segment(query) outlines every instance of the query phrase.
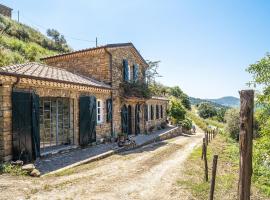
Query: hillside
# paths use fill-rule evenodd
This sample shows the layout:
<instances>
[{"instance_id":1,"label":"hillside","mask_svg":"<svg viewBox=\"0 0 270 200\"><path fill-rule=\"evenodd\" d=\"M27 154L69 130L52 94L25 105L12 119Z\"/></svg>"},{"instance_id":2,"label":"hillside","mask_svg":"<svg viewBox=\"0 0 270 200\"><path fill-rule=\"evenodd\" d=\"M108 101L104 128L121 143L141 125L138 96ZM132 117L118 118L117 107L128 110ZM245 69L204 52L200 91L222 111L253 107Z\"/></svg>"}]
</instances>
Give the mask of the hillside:
<instances>
[{"instance_id":1,"label":"hillside","mask_svg":"<svg viewBox=\"0 0 270 200\"><path fill-rule=\"evenodd\" d=\"M7 65L21 63L31 61L39 61L40 57L48 56L64 52L68 52L71 51L70 46L61 44L55 42L44 35L37 30L36 30L31 27L21 23L15 21L0 15L0 67Z\"/></svg>"},{"instance_id":2,"label":"hillside","mask_svg":"<svg viewBox=\"0 0 270 200\"><path fill-rule=\"evenodd\" d=\"M230 96L226 96L228 97L224 97L216 99L202 99L198 98L190 97L190 101L192 105L201 104L199 103L205 102L209 103L216 107L239 107L240 101L240 99Z\"/></svg>"},{"instance_id":3,"label":"hillside","mask_svg":"<svg viewBox=\"0 0 270 200\"><path fill-rule=\"evenodd\" d=\"M232 107L239 107L240 103L240 99L232 96L227 96L225 97L224 97L216 99L206 99L209 101L225 106Z\"/></svg>"},{"instance_id":4,"label":"hillside","mask_svg":"<svg viewBox=\"0 0 270 200\"><path fill-rule=\"evenodd\" d=\"M207 103L208 103L214 106L214 107L221 108L225 108L228 106L224 106L220 104L210 101L206 99L195 98L193 97L189 97L191 104L191 105L195 105L206 102Z\"/></svg>"}]
</instances>

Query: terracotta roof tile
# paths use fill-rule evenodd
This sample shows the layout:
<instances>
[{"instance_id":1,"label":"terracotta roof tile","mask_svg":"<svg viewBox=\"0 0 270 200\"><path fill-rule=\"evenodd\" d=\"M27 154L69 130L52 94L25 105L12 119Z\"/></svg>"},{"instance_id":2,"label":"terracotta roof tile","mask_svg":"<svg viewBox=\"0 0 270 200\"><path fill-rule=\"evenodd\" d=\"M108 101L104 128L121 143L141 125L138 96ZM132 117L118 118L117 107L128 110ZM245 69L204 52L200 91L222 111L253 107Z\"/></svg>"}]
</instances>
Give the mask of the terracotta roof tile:
<instances>
[{"instance_id":1,"label":"terracotta roof tile","mask_svg":"<svg viewBox=\"0 0 270 200\"><path fill-rule=\"evenodd\" d=\"M32 62L32 63L19 64L15 65L0 67L0 75L3 74L11 75L16 76L25 76L30 78L41 79L45 79L51 81L58 81L65 82L73 84L78 84L96 87L108 88L110 90L111 86L102 82L93 79L88 77L69 72L69 71L60 68L54 67L39 63Z\"/></svg>"}]
</instances>

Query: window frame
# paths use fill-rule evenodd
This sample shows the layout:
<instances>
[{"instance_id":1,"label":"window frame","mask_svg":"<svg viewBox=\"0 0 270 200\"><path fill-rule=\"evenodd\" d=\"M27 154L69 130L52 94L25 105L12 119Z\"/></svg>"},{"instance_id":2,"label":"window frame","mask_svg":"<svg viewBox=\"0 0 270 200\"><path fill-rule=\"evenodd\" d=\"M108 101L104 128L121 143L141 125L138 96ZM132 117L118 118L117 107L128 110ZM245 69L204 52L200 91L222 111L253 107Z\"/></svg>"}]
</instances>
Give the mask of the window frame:
<instances>
[{"instance_id":1,"label":"window frame","mask_svg":"<svg viewBox=\"0 0 270 200\"><path fill-rule=\"evenodd\" d=\"M103 122L103 101L101 99L97 99L96 102L96 110L97 124L102 124ZM100 102L100 106L99 104ZM100 116L100 120L99 118Z\"/></svg>"}]
</instances>

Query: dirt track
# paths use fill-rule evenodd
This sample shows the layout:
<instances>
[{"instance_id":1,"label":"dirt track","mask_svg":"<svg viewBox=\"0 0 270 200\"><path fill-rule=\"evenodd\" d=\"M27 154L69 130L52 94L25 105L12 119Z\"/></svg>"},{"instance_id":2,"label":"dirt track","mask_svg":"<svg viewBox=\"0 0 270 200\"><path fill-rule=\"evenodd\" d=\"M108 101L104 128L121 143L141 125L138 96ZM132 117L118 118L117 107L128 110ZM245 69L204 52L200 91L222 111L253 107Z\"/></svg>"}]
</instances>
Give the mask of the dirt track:
<instances>
[{"instance_id":1,"label":"dirt track","mask_svg":"<svg viewBox=\"0 0 270 200\"><path fill-rule=\"evenodd\" d=\"M0 176L0 199L91 199L100 200L117 199L125 200L130 199L134 200L141 199L151 200L166 199L185 199L182 192L175 185L177 180L181 175L181 171L183 163L194 147L201 142L202 134L198 132L196 136L181 136L173 139L143 147L139 149L112 156L103 160L78 167L59 176L38 178L22 177L17 177L6 175Z\"/></svg>"}]
</instances>

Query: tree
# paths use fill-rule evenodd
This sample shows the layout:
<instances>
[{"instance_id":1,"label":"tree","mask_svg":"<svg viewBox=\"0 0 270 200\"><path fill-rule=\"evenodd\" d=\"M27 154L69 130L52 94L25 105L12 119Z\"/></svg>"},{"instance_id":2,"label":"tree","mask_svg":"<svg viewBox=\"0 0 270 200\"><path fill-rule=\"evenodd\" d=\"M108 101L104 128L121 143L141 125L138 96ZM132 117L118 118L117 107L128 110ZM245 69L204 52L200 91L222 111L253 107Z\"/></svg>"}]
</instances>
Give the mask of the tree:
<instances>
[{"instance_id":1,"label":"tree","mask_svg":"<svg viewBox=\"0 0 270 200\"><path fill-rule=\"evenodd\" d=\"M256 138L256 142L254 142L253 169L253 175L254 179L260 186L263 191L268 191L268 194L270 194L270 187L269 182L270 176L270 172L269 168L270 164L270 55L269 53L259 61L254 64L252 64L248 67L247 71L253 75L253 80L249 84L255 87L259 86L261 92L256 94L256 99L257 107L255 111L255 125L258 124L258 133L259 138Z\"/></svg>"},{"instance_id":2,"label":"tree","mask_svg":"<svg viewBox=\"0 0 270 200\"><path fill-rule=\"evenodd\" d=\"M148 68L146 69L144 73L145 73L145 77L147 84L155 84L156 80L154 80L158 77L161 77L159 73L158 72L159 65L160 61L151 61L147 60L148 66Z\"/></svg>"},{"instance_id":3,"label":"tree","mask_svg":"<svg viewBox=\"0 0 270 200\"><path fill-rule=\"evenodd\" d=\"M239 134L240 128L239 123L240 125L240 120L239 109L232 108L232 109L227 110L225 114L225 119L226 123L225 127L225 131L229 133L232 138L238 140L239 138Z\"/></svg>"},{"instance_id":4,"label":"tree","mask_svg":"<svg viewBox=\"0 0 270 200\"><path fill-rule=\"evenodd\" d=\"M217 115L217 111L215 107L208 103L204 102L205 103L201 103L198 108L198 112L199 116L205 119L208 118L212 117Z\"/></svg>"},{"instance_id":5,"label":"tree","mask_svg":"<svg viewBox=\"0 0 270 200\"><path fill-rule=\"evenodd\" d=\"M61 50L67 47L67 42L64 36L60 34L57 30L53 29L48 29L47 32L47 36L52 38L52 39L55 43L57 46L59 50Z\"/></svg>"},{"instance_id":6,"label":"tree","mask_svg":"<svg viewBox=\"0 0 270 200\"><path fill-rule=\"evenodd\" d=\"M186 112L181 103L179 99L173 98L172 98L170 102L169 109L169 116L172 118L174 123L177 124L181 121L185 119L185 116Z\"/></svg>"},{"instance_id":7,"label":"tree","mask_svg":"<svg viewBox=\"0 0 270 200\"><path fill-rule=\"evenodd\" d=\"M176 98L180 99L182 104L185 108L189 110L191 109L191 105L188 95L187 95L181 90L179 86L175 86L170 88L169 89L169 94L175 97Z\"/></svg>"},{"instance_id":8,"label":"tree","mask_svg":"<svg viewBox=\"0 0 270 200\"><path fill-rule=\"evenodd\" d=\"M217 108L217 113L216 117L219 122L225 122L225 118L224 120L225 114L227 110L226 108L219 108L218 110Z\"/></svg>"}]
</instances>

